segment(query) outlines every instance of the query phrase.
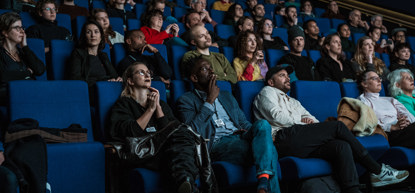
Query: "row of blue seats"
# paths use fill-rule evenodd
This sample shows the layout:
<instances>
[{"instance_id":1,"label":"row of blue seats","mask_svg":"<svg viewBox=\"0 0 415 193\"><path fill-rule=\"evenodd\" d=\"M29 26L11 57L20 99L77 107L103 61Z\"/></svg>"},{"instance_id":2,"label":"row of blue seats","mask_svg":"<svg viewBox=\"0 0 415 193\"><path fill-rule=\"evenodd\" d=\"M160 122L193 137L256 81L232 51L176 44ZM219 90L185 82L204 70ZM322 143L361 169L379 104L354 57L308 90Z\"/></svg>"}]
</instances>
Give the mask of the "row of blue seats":
<instances>
[{"instance_id":1,"label":"row of blue seats","mask_svg":"<svg viewBox=\"0 0 415 193\"><path fill-rule=\"evenodd\" d=\"M103 145L97 141L105 141L104 121L107 117L110 109L119 96L122 84L114 82L97 82L96 101L94 105L95 112L91 120L91 115L87 84L81 81L12 81L9 85L9 93L10 103L8 109L10 121L22 118L33 118L39 121L41 127L65 128L72 123L79 123L83 127L88 129L88 143L48 144L48 156L49 170L48 179L54 191L63 193L76 192L104 192L105 176L104 150ZM299 100L308 111L322 121L329 116L336 116L336 108L341 96L347 96L356 97L356 83L344 83L340 85L336 82L304 81L295 81L292 87L291 95ZM390 147L385 139L379 135L367 137L358 137L359 141L366 147L374 158L398 168L404 168L415 163L414 152L410 149L399 147ZM331 174L331 167L329 163L320 159L304 159L293 157L280 158L279 163L281 168L279 176L282 181L290 181ZM256 186L255 167L243 167L224 162L215 162L213 165L219 184L222 189L250 186ZM164 186L163 180L157 172L141 168L131 171L131 180L135 180L131 192L151 192ZM254 98L264 85L264 82L247 82L243 81L236 84L236 97L247 118L251 121L251 104ZM183 93L189 90L183 81L176 80L171 83L175 99ZM161 91L161 100L166 100L162 82L153 81L153 86ZM230 90L229 82L222 82L218 84L223 90ZM100 123L93 130L92 122ZM364 168L359 168L360 175L365 172Z\"/></svg>"}]
</instances>

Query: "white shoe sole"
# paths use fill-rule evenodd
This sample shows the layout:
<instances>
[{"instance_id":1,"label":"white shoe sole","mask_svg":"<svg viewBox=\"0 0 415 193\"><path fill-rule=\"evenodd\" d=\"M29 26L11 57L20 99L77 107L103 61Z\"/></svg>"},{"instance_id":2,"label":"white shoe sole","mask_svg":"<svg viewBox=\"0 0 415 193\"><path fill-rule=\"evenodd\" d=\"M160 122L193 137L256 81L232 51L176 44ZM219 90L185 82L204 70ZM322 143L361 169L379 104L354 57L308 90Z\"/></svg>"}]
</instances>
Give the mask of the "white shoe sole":
<instances>
[{"instance_id":1,"label":"white shoe sole","mask_svg":"<svg viewBox=\"0 0 415 193\"><path fill-rule=\"evenodd\" d=\"M396 184L401 182L405 180L409 175L405 176L404 178L391 181L381 181L374 183L372 183L372 186L375 187L380 187L388 185Z\"/></svg>"}]
</instances>

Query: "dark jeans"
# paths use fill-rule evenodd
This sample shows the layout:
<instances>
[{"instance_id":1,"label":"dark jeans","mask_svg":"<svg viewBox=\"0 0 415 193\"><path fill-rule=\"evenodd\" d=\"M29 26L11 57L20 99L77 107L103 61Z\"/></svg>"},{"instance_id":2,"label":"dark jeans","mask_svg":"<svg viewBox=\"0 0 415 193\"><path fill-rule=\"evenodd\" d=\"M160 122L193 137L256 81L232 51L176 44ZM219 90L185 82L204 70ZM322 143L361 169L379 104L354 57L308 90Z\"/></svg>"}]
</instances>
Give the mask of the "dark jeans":
<instances>
[{"instance_id":1,"label":"dark jeans","mask_svg":"<svg viewBox=\"0 0 415 193\"><path fill-rule=\"evenodd\" d=\"M14 173L7 168L2 166L0 166L0 192L5 193L17 193L18 183L17 179Z\"/></svg>"},{"instance_id":2,"label":"dark jeans","mask_svg":"<svg viewBox=\"0 0 415 193\"><path fill-rule=\"evenodd\" d=\"M334 121L336 122L328 122L305 125L295 125L291 127L282 129L278 132L275 140L277 149L280 157L289 156L293 156L303 158L321 158L331 162L334 173L339 180L339 184L344 192L357 192L359 181L355 165L354 159L360 163L371 172L376 174L380 172L381 166L369 155L367 151L347 128L342 122Z\"/></svg>"},{"instance_id":3,"label":"dark jeans","mask_svg":"<svg viewBox=\"0 0 415 193\"><path fill-rule=\"evenodd\" d=\"M222 137L219 141L214 144L211 150L211 155L212 161L225 161L239 165L251 166L253 163L256 167L257 171L257 175L264 174L270 174L270 182L271 188L270 193L279 193L280 191L277 174L278 164L277 166L278 155L272 141L271 132L271 128L268 122L264 120L259 121L255 122L249 130L239 135L231 135Z\"/></svg>"},{"instance_id":4,"label":"dark jeans","mask_svg":"<svg viewBox=\"0 0 415 193\"><path fill-rule=\"evenodd\" d=\"M401 146L411 148L415 148L415 139L414 141L415 133L415 123L413 123L403 129L386 133L388 134L388 136L389 142L391 146Z\"/></svg>"}]
</instances>

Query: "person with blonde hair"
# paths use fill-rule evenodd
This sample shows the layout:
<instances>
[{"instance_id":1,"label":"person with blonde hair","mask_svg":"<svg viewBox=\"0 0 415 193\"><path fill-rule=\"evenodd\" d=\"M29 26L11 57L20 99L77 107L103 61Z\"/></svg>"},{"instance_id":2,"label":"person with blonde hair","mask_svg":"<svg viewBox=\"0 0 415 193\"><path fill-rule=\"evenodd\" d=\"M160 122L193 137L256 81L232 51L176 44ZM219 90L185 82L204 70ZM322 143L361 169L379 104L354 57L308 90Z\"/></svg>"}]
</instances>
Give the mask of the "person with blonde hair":
<instances>
[{"instance_id":1,"label":"person with blonde hair","mask_svg":"<svg viewBox=\"0 0 415 193\"><path fill-rule=\"evenodd\" d=\"M162 172L162 174L167 176L171 187L179 193L188 193L197 192L195 180L199 172L197 162L195 135L188 127L181 125L174 116L172 111L165 101L161 100L159 91L151 86L152 78L152 73L144 63L136 62L128 67L123 75L123 84L124 88L119 99L115 103L111 110L108 122L109 132L110 137L115 141L124 142L130 137L142 137L152 135L153 143L156 149L155 155L145 158L133 157L129 157L124 160L126 164L122 164L125 169L131 169L137 167L142 167ZM213 182L204 187L214 187ZM204 164L210 164L209 162Z\"/></svg>"},{"instance_id":2,"label":"person with blonde hair","mask_svg":"<svg viewBox=\"0 0 415 193\"><path fill-rule=\"evenodd\" d=\"M363 37L359 39L356 47L356 51L351 61L352 61L352 66L355 72L358 74L367 70L371 70L377 72L375 73L379 74L382 79L386 80L386 77L389 72L389 71L384 62L380 59L375 56L374 46L375 46L373 39L367 36L363 36Z\"/></svg>"}]
</instances>

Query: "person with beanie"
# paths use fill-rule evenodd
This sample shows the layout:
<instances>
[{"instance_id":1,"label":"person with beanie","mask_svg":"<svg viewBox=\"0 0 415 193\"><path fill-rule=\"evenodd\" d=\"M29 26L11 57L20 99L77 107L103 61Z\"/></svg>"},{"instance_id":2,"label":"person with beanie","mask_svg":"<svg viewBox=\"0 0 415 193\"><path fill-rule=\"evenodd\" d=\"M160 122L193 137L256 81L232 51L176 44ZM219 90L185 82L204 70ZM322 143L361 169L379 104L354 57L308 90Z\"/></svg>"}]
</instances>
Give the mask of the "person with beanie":
<instances>
[{"instance_id":1,"label":"person with beanie","mask_svg":"<svg viewBox=\"0 0 415 193\"><path fill-rule=\"evenodd\" d=\"M303 52L305 43L305 36L304 32L302 28L298 26L293 26L287 30L288 35L288 42L291 49L289 53L284 56L279 60L278 65L285 64L289 64L293 66L295 70L297 78L300 80L319 80L319 76L317 71L315 71L315 65L311 58L300 55Z\"/></svg>"}]
</instances>

